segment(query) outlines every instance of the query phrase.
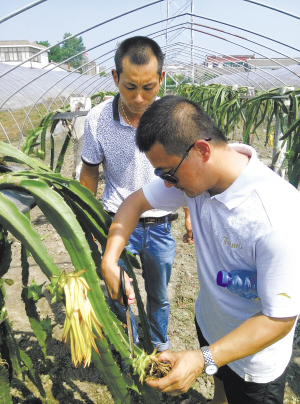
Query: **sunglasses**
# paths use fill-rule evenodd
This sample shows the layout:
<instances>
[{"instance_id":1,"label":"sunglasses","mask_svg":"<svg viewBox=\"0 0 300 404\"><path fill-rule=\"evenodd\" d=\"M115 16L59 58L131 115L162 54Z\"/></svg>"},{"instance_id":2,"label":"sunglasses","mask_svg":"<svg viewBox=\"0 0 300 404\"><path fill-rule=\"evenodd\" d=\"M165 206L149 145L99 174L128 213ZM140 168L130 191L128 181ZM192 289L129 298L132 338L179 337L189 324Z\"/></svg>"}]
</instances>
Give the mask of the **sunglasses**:
<instances>
[{"instance_id":1,"label":"sunglasses","mask_svg":"<svg viewBox=\"0 0 300 404\"><path fill-rule=\"evenodd\" d=\"M170 172L166 173L162 173L161 169L157 168L154 170L154 174L162 179L162 180L174 185L178 183L178 180L174 175L184 160L188 155L190 151L193 147L196 142L193 143L193 144L189 146L189 147L185 152L181 160L173 172L173 173ZM206 138L203 140L208 141L212 140L210 139L212 138Z\"/></svg>"}]
</instances>

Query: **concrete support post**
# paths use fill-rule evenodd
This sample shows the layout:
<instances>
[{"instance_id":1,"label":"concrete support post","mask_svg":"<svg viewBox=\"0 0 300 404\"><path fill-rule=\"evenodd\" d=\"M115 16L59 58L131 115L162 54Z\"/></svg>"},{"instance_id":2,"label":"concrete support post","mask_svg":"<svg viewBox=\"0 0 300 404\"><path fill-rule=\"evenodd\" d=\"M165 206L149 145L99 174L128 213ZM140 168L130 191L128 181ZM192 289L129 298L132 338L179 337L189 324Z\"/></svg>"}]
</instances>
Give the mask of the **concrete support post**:
<instances>
[{"instance_id":1,"label":"concrete support post","mask_svg":"<svg viewBox=\"0 0 300 404\"><path fill-rule=\"evenodd\" d=\"M253 87L247 87L246 95L248 96L255 97L255 88Z\"/></svg>"},{"instance_id":2,"label":"concrete support post","mask_svg":"<svg viewBox=\"0 0 300 404\"><path fill-rule=\"evenodd\" d=\"M285 158L286 149L287 145L285 141L279 140L282 135L283 135L281 123L279 116L279 113L277 112L276 120L276 124L274 136L273 151L273 161L277 154L278 154L277 160L276 161L274 165L272 165L272 169L279 175L284 178L285 176L285 169L282 168L282 165ZM284 86L280 88L280 92L282 95L289 91L293 91L295 87L288 87ZM288 99L283 101L286 106L289 106L290 102ZM287 120L287 115L285 115L283 120Z\"/></svg>"},{"instance_id":3,"label":"concrete support post","mask_svg":"<svg viewBox=\"0 0 300 404\"><path fill-rule=\"evenodd\" d=\"M81 117L77 117L73 119L72 125L73 129L74 145L74 151L75 159L74 164L73 177L79 181L82 164L81 158L81 154L83 146L83 140L84 126L85 116ZM91 97L79 96L81 97L70 97L70 107L71 111L86 111L91 109Z\"/></svg>"}]
</instances>

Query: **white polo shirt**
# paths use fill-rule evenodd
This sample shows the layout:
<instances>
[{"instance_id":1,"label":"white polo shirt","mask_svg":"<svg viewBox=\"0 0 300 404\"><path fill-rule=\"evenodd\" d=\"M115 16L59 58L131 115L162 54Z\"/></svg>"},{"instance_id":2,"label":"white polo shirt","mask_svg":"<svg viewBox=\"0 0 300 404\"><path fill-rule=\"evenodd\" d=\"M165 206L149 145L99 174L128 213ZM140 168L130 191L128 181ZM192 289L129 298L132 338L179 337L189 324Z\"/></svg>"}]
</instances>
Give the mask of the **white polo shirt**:
<instances>
[{"instance_id":1,"label":"white polo shirt","mask_svg":"<svg viewBox=\"0 0 300 404\"><path fill-rule=\"evenodd\" d=\"M181 191L173 187L167 188L162 180L158 179L143 187L144 195L152 207L164 209L175 209L187 205L190 211L197 258L197 262L200 291L195 304L196 318L205 338L211 344L230 332L250 317L261 311L267 316L280 318L294 316L300 314L300 268L299 257L300 223L300 193L292 186L259 161L254 148L240 144L231 144L232 149L251 157L248 164L241 174L227 190L212 197L206 192L194 198L189 198ZM234 371L247 381L266 383L275 379L282 374L290 359L294 333L294 328L286 337L260 352L229 364ZM249 300L232 293L226 288L219 287L216 283L217 272L221 270L231 271L236 269L257 271L257 281L259 300Z\"/></svg>"}]
</instances>

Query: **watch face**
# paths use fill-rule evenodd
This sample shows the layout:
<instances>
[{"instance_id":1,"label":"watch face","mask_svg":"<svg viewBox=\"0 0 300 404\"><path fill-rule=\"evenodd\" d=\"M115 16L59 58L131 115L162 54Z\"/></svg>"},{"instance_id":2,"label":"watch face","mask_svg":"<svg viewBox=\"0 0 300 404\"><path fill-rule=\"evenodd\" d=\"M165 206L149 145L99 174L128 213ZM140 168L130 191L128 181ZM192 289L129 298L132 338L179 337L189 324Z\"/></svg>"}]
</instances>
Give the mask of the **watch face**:
<instances>
[{"instance_id":1,"label":"watch face","mask_svg":"<svg viewBox=\"0 0 300 404\"><path fill-rule=\"evenodd\" d=\"M206 366L205 370L206 374L211 375L215 375L213 374L217 373L218 369L218 366L215 364L210 364Z\"/></svg>"}]
</instances>

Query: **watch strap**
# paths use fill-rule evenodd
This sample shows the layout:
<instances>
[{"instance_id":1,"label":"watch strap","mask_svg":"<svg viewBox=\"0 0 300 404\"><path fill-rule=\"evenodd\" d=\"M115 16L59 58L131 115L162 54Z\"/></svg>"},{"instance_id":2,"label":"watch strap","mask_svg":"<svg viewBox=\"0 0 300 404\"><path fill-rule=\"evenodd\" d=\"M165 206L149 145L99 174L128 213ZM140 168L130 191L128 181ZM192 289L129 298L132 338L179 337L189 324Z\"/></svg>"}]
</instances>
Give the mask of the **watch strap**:
<instances>
[{"instance_id":1,"label":"watch strap","mask_svg":"<svg viewBox=\"0 0 300 404\"><path fill-rule=\"evenodd\" d=\"M211 354L210 350L208 346L204 346L200 348L203 354L204 359L205 363L204 371L205 369L206 371L206 367L210 365L215 365L217 370L219 368L213 359L213 358Z\"/></svg>"}]
</instances>

